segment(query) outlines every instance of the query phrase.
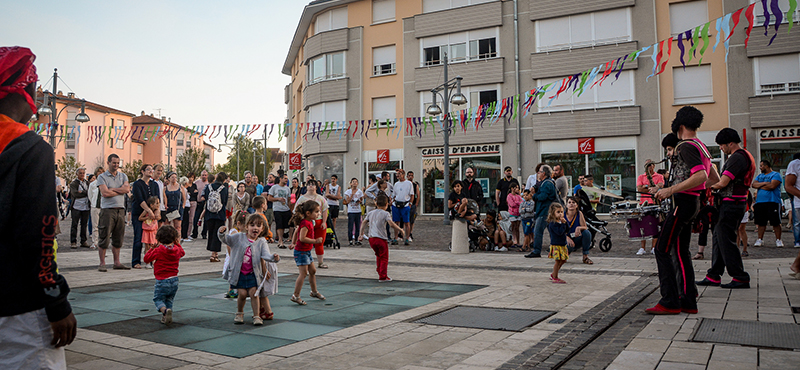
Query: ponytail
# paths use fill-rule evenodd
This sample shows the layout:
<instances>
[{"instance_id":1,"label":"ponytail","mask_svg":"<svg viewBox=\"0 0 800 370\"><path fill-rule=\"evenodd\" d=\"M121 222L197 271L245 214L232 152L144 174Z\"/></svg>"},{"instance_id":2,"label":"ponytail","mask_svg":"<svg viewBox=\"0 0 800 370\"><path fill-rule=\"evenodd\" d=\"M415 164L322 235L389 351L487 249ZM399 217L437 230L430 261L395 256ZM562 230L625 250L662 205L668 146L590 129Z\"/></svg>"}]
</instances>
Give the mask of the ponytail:
<instances>
[{"instance_id":1,"label":"ponytail","mask_svg":"<svg viewBox=\"0 0 800 370\"><path fill-rule=\"evenodd\" d=\"M311 212L318 208L319 204L315 201L310 200L295 206L295 212L290 221L299 227L301 221L305 219L306 212Z\"/></svg>"}]
</instances>

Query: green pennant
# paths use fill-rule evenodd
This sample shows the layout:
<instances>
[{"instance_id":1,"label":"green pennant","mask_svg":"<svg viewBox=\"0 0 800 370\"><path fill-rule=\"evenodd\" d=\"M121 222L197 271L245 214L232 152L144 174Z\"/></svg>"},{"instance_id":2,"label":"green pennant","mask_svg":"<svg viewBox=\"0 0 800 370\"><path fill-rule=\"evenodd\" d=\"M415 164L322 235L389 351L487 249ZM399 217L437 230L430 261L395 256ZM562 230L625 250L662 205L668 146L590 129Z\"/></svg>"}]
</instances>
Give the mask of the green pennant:
<instances>
[{"instance_id":1,"label":"green pennant","mask_svg":"<svg viewBox=\"0 0 800 370\"><path fill-rule=\"evenodd\" d=\"M797 9L797 0L789 0L789 9L786 14L787 15L788 27L787 34L791 31L794 21L793 17L794 17L795 10Z\"/></svg>"},{"instance_id":2,"label":"green pennant","mask_svg":"<svg viewBox=\"0 0 800 370\"><path fill-rule=\"evenodd\" d=\"M580 79L580 83L578 89L578 97L580 97L584 91L584 87L590 72L589 70L582 72Z\"/></svg>"},{"instance_id":3,"label":"green pennant","mask_svg":"<svg viewBox=\"0 0 800 370\"><path fill-rule=\"evenodd\" d=\"M391 130L389 130L389 121L387 118L387 123L386 136L388 137Z\"/></svg>"},{"instance_id":4,"label":"green pennant","mask_svg":"<svg viewBox=\"0 0 800 370\"><path fill-rule=\"evenodd\" d=\"M326 140L330 137L331 132L333 129L333 122L331 122L330 128L329 130L328 128L328 124L326 121L326 129L328 129L327 131Z\"/></svg>"},{"instance_id":5,"label":"green pennant","mask_svg":"<svg viewBox=\"0 0 800 370\"><path fill-rule=\"evenodd\" d=\"M429 120L432 128L432 132L435 139L436 137L436 127L434 123L434 118L432 117L428 117Z\"/></svg>"},{"instance_id":6,"label":"green pennant","mask_svg":"<svg viewBox=\"0 0 800 370\"><path fill-rule=\"evenodd\" d=\"M699 35L701 27L702 26L698 26L693 30L692 44L688 52L688 59L687 64L692 61L695 51L697 48L699 41Z\"/></svg>"},{"instance_id":7,"label":"green pennant","mask_svg":"<svg viewBox=\"0 0 800 370\"><path fill-rule=\"evenodd\" d=\"M517 117L519 109L519 103L520 97L519 95L515 95L513 98L514 112L511 118L513 121Z\"/></svg>"},{"instance_id":8,"label":"green pennant","mask_svg":"<svg viewBox=\"0 0 800 370\"><path fill-rule=\"evenodd\" d=\"M376 130L375 135L378 136L380 128L380 120L378 119L374 119L373 121L375 124Z\"/></svg>"},{"instance_id":9,"label":"green pennant","mask_svg":"<svg viewBox=\"0 0 800 370\"><path fill-rule=\"evenodd\" d=\"M704 25L704 26L702 30L702 39L704 44L701 50L700 51L700 59L698 63L699 65L700 63L701 65L704 54L707 49L709 45L709 33L708 33L710 25L710 21Z\"/></svg>"}]
</instances>

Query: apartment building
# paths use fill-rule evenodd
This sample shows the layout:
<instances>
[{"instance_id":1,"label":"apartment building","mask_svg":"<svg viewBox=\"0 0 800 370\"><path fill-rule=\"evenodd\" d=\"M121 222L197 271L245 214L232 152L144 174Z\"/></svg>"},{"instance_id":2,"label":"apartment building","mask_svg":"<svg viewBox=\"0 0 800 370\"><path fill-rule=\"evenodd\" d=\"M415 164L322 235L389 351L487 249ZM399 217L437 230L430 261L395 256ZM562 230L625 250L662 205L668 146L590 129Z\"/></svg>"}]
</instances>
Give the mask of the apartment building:
<instances>
[{"instance_id":1,"label":"apartment building","mask_svg":"<svg viewBox=\"0 0 800 370\"><path fill-rule=\"evenodd\" d=\"M697 0L595 0L590 2L573 0L330 0L312 2L304 9L282 71L293 79L286 87L287 122L323 122L424 116L433 99L431 89L443 82L444 54L449 56L449 77L460 76L468 104L450 108L460 110L524 92L601 65L747 5L749 1ZM665 72L653 78L650 50L599 86L579 94L562 94L556 99L542 98L528 116L502 120L477 131L458 132L450 137L451 153L448 169L452 178L462 178L467 165L475 167L487 197L491 195L504 167L509 166L524 180L539 162L561 163L573 186L579 174L593 173L595 184L622 195L631 195L645 160L663 158L660 143L678 109L685 104L695 105L707 115L699 137L711 145L718 130L726 126L747 130L751 145L757 136L766 135L756 144L775 153L788 153L800 133L790 131L798 108L796 89L798 35L780 36L771 47L743 47L743 31L733 37L727 64L724 51L706 52L702 65L682 66L674 51ZM356 177L364 182L369 174L400 167L414 171L422 186L422 213L439 214L443 208L443 177L442 137L382 134L341 138L333 135L307 141L287 135L289 152L300 152L304 158L304 171L323 178L335 173L344 178ZM775 64L794 67L794 76L769 74ZM779 116L750 125L751 110ZM710 146L719 163L723 160L718 148ZM754 73L765 63L763 78Z\"/></svg>"},{"instance_id":2,"label":"apartment building","mask_svg":"<svg viewBox=\"0 0 800 370\"><path fill-rule=\"evenodd\" d=\"M155 117L153 114L147 115L141 110L141 114L132 119L133 124L137 126L144 126L146 131L152 131L155 126L159 126L163 129L167 127L174 129L180 130L177 134L163 137L142 136L143 144L143 159L144 163L162 163L168 166L175 166L176 162L176 158L183 154L187 149L194 148L198 148L203 150L207 157L206 162L206 167L211 170L214 165L214 157L216 150L214 146L204 141L203 135L191 135L186 131L184 127L172 122L170 118L164 117Z\"/></svg>"}]
</instances>

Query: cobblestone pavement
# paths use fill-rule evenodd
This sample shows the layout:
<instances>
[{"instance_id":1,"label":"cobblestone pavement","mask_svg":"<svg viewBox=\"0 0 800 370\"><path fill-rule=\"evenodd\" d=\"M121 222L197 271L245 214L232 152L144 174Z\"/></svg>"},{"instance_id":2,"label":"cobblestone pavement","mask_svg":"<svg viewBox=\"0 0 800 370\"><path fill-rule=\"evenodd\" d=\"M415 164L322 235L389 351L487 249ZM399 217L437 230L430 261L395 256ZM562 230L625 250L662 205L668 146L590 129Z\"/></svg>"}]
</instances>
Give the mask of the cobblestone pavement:
<instances>
[{"instance_id":1,"label":"cobblestone pavement","mask_svg":"<svg viewBox=\"0 0 800 370\"><path fill-rule=\"evenodd\" d=\"M441 219L427 217L416 222L413 234L414 240L406 247L402 242L395 246L390 246L391 249L404 250L447 251L450 240L451 226L442 225ZM748 249L749 259L772 258L786 258L795 257L799 250L792 247L793 241L792 231L784 228L781 239L786 247L780 248L775 247L775 238L770 227L765 235L765 244L761 247L752 247L756 239L755 225L751 221L746 227L751 245ZM654 258L650 253L639 257L635 254L640 246L640 241L628 241L627 232L624 228L624 222L610 220L608 228L612 235L613 246L609 252L602 252L597 248L593 248L590 254L591 258L598 257ZM69 244L69 227L71 220L68 216L61 224L62 233L58 235L59 253L70 252ZM340 217L337 223L336 232L343 247L348 248L347 235L347 219ZM126 229L123 248L130 248L133 241L133 233L132 226L128 225ZM692 234L692 255L697 251L698 239L698 234ZM709 234L706 259L710 259L711 238ZM549 244L549 236L545 231L544 243L545 249ZM205 240L199 238L195 244L204 245ZM359 247L369 249L368 242ZM505 252L509 254L523 254L519 252ZM647 245L648 252L650 247L649 241Z\"/></svg>"}]
</instances>

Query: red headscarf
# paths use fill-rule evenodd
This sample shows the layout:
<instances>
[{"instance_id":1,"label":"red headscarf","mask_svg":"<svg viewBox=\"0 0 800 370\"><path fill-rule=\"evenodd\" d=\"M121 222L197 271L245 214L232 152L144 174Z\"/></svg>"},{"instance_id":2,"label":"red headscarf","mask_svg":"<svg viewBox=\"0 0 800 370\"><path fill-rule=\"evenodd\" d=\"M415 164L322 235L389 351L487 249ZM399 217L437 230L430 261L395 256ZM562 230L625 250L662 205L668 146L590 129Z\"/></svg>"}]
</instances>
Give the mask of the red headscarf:
<instances>
[{"instance_id":1,"label":"red headscarf","mask_svg":"<svg viewBox=\"0 0 800 370\"><path fill-rule=\"evenodd\" d=\"M4 98L8 95L16 93L25 97L33 113L37 111L34 99L24 90L29 84L34 83L38 80L34 64L35 56L30 49L23 47L15 46L13 47L0 47L0 85L0 99ZM17 72L22 72L13 80L8 80Z\"/></svg>"}]
</instances>

